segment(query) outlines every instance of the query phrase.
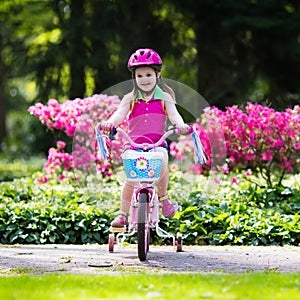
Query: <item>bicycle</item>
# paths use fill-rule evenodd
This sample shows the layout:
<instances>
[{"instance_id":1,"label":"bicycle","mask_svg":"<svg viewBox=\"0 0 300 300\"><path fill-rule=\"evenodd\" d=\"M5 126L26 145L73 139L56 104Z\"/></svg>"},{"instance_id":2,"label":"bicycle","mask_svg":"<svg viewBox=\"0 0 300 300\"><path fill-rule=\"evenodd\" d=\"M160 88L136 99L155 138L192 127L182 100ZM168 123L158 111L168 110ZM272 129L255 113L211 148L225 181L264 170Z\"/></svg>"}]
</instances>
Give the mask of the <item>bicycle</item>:
<instances>
[{"instance_id":1,"label":"bicycle","mask_svg":"<svg viewBox=\"0 0 300 300\"><path fill-rule=\"evenodd\" d=\"M108 242L109 252L113 252L116 244L124 242L126 238L132 236L137 233L138 257L140 261L145 261L149 250L150 236L150 231L155 228L156 232L159 237L172 239L177 252L182 252L183 240L181 233L178 232L175 236L159 227L159 203L157 194L155 188L155 183L160 177L163 159L163 153L155 149L172 134L180 134L180 130L175 127L165 133L156 143L152 144L148 143L138 144L133 141L123 129L114 127L110 131L109 138L112 140L117 133L121 133L130 144L130 145L142 150L141 151L131 150L127 150L121 155L127 180L133 182L135 185L133 196L131 202L129 225L122 228L111 227ZM98 143L98 150L103 151L99 154L104 158L107 158L107 149L105 145L107 136L102 133L100 129L100 123L96 127L96 135ZM191 125L189 132L195 133Z\"/></svg>"}]
</instances>

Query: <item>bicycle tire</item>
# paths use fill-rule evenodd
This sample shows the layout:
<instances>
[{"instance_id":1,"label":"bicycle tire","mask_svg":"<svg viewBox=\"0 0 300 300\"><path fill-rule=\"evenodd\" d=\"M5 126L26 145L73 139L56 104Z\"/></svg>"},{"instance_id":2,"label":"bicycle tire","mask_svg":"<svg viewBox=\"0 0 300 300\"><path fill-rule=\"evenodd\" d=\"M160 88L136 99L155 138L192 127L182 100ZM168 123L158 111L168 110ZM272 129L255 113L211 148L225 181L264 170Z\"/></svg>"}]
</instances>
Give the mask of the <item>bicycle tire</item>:
<instances>
[{"instance_id":1,"label":"bicycle tire","mask_svg":"<svg viewBox=\"0 0 300 300\"><path fill-rule=\"evenodd\" d=\"M115 237L114 234L109 234L109 238L108 242L109 246L109 252L114 252Z\"/></svg>"},{"instance_id":2,"label":"bicycle tire","mask_svg":"<svg viewBox=\"0 0 300 300\"><path fill-rule=\"evenodd\" d=\"M147 257L147 253L149 248L150 230L149 226L146 226L149 220L148 219L148 197L147 193L143 192L141 192L139 198L138 219L137 241L138 243L138 256L140 260L141 261L145 261Z\"/></svg>"},{"instance_id":3,"label":"bicycle tire","mask_svg":"<svg viewBox=\"0 0 300 300\"><path fill-rule=\"evenodd\" d=\"M182 252L183 250L182 251L183 239L181 233L177 233L176 240L176 251L178 252Z\"/></svg>"}]
</instances>

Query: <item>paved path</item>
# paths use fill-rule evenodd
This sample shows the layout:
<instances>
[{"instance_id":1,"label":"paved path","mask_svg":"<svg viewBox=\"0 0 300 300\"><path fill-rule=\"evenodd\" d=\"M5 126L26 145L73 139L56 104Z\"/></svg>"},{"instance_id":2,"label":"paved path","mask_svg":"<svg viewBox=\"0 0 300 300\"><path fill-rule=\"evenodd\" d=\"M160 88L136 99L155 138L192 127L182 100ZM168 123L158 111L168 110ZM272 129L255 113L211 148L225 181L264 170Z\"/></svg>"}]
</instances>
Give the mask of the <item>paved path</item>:
<instances>
[{"instance_id":1,"label":"paved path","mask_svg":"<svg viewBox=\"0 0 300 300\"><path fill-rule=\"evenodd\" d=\"M136 245L116 246L114 253L108 253L108 245L20 245L12 246L0 245L0 275L4 276L22 273L37 274L60 273L85 274L118 274L126 272L134 273L143 272L155 273L178 272L189 272L200 273L213 272L238 273L256 271L299 272L300 272L300 247L274 247L216 246L183 246L183 252L177 253L174 247L170 246L150 246L150 251L146 262L140 262L137 256L137 252Z\"/></svg>"}]
</instances>

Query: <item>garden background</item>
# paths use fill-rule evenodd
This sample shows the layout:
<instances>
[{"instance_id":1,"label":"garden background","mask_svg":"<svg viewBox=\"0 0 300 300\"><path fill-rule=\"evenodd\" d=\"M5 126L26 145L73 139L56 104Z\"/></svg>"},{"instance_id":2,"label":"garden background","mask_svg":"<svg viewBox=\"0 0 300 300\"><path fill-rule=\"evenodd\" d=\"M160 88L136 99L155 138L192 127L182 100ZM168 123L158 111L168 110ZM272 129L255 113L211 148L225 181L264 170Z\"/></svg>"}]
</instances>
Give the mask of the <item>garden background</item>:
<instances>
[{"instance_id":1,"label":"garden background","mask_svg":"<svg viewBox=\"0 0 300 300\"><path fill-rule=\"evenodd\" d=\"M109 224L119 204L120 183L117 177L118 143L114 144L116 151L109 161L99 161L94 155L94 146L75 148L78 152L88 154L98 170L97 175L75 174L74 156L72 145L79 118L94 113L104 118L111 114L120 100L116 97L107 97L101 93L115 84L130 79L126 65L129 53L140 47L153 47L160 53L164 61L163 76L183 83L201 94L212 108L204 111L187 97L180 104L199 112L193 121L211 161L202 168L191 164L189 171L182 172L179 162L190 157L191 140L181 137L178 143L171 143L171 172L170 191L172 198L180 203L182 210L171 220L162 220L162 225L175 232L179 228L188 244L287 245L299 245L300 237L299 217L300 197L299 185L300 119L299 97L300 49L300 4L296 1L208 1L115 1L89 0L51 1L5 0L0 3L0 140L1 144L0 195L0 242L5 244L24 243L106 243ZM210 162L218 162L217 150L221 141L225 146L222 162L211 167ZM79 129L90 135L91 122ZM213 181L213 193L205 188Z\"/></svg>"}]
</instances>

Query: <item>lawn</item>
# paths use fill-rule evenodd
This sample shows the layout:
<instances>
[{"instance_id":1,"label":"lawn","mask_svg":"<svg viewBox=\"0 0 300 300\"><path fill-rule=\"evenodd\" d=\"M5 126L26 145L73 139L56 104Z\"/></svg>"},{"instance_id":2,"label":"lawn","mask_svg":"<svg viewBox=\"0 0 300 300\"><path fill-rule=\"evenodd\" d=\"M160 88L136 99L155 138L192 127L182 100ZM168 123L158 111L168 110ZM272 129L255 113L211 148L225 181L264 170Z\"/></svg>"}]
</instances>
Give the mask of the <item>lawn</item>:
<instances>
[{"instance_id":1,"label":"lawn","mask_svg":"<svg viewBox=\"0 0 300 300\"><path fill-rule=\"evenodd\" d=\"M61 275L30 276L25 275L0 278L0 298L8 300L13 299L39 300L58 299L86 300L91 299L206 299L238 300L249 299L269 300L284 299L299 299L300 295L300 274L258 273L247 273L245 274L158 274L153 275L145 274L123 274L119 276L113 276L107 275L103 276Z\"/></svg>"}]
</instances>

